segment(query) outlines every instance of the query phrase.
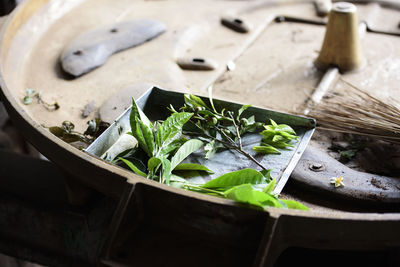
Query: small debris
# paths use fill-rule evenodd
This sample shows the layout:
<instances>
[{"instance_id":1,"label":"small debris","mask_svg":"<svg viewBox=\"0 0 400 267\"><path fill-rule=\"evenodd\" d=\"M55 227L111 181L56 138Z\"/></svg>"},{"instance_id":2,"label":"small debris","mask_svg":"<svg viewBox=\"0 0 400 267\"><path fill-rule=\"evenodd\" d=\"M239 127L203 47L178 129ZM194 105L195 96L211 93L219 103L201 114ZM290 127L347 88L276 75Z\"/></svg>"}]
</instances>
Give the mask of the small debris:
<instances>
[{"instance_id":1,"label":"small debris","mask_svg":"<svg viewBox=\"0 0 400 267\"><path fill-rule=\"evenodd\" d=\"M370 182L372 185L380 189L387 190L389 189L384 185L381 182L381 181L375 178L372 178Z\"/></svg>"},{"instance_id":2,"label":"small debris","mask_svg":"<svg viewBox=\"0 0 400 267\"><path fill-rule=\"evenodd\" d=\"M28 105L32 103L33 101L33 99L37 99L37 102L50 111L58 110L60 107L58 103L56 102L52 104L48 103L44 101L40 92L36 92L35 90L27 88L26 90L26 94L23 99L23 103L26 105Z\"/></svg>"},{"instance_id":3,"label":"small debris","mask_svg":"<svg viewBox=\"0 0 400 267\"><path fill-rule=\"evenodd\" d=\"M343 186L342 187L346 186L345 185L343 181L344 179L344 178L340 176L335 176L337 177L331 177L330 180L330 184L334 184L335 188Z\"/></svg>"},{"instance_id":4,"label":"small debris","mask_svg":"<svg viewBox=\"0 0 400 267\"><path fill-rule=\"evenodd\" d=\"M95 105L95 103L93 99L92 101L91 101L87 104L85 105L83 110L82 111L82 115L81 113L82 118L86 118L93 112Z\"/></svg>"},{"instance_id":5,"label":"small debris","mask_svg":"<svg viewBox=\"0 0 400 267\"><path fill-rule=\"evenodd\" d=\"M227 62L226 66L228 71L234 71L236 67L236 66L235 62L231 61L230 61L228 62Z\"/></svg>"}]
</instances>

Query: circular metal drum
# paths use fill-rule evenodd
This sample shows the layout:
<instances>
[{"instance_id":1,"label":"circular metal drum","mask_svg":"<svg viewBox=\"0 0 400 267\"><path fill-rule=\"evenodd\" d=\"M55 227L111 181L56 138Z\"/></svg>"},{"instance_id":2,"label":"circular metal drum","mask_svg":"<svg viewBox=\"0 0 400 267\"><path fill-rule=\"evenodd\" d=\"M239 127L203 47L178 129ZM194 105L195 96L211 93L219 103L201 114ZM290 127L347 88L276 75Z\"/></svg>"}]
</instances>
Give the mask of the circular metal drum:
<instances>
[{"instance_id":1,"label":"circular metal drum","mask_svg":"<svg viewBox=\"0 0 400 267\"><path fill-rule=\"evenodd\" d=\"M312 163L326 167L337 166L334 159L328 157L320 138L313 141L283 193L285 197L307 202L311 211L298 211L272 208L263 212L239 206L230 201L170 187L143 178L82 151L61 140L48 131L47 127L59 125L64 121L73 121L77 131L83 132L89 120L99 115L94 112L82 118L82 110L91 101L104 120L111 122L126 108L126 95L137 98L153 85L164 89L207 96L207 88L212 85L215 98L289 112L301 109L313 93L324 73L314 67L324 36L327 17L320 17L328 1L187 1L76 0L62 1L31 0L23 3L11 14L3 26L0 56L2 99L13 121L25 137L44 155L67 173L89 187L120 200L120 204L112 224L112 230L106 241L102 258L104 264L119 263L143 264L150 261L160 264L164 256L175 254L175 247L167 247L170 241L186 255L178 260L174 258L166 263L184 265L184 259L195 258L194 250L205 251L203 258L215 257L216 267L228 262L235 266L251 265L255 258L256 266L271 266L279 255L288 247L347 250L382 250L400 246L400 216L397 208L400 191L393 191L391 204L385 205L358 202L366 198L344 193L346 200L336 201L335 191L318 186L317 180L329 179L326 175L336 172L318 172L309 168ZM400 67L399 6L396 1L371 1L357 3L359 21L367 21L360 43L366 62L359 70L342 74L342 78L380 96L399 98ZM166 25L166 31L149 41L111 55L103 64L75 77L68 74L61 67L60 56L78 36L95 28L106 27L140 19L154 19ZM28 88L40 93L45 102L57 102L60 107L55 110L49 110L38 104L24 105L23 100ZM161 253L159 259L145 259L142 252L150 247ZM151 242L145 237L157 233L158 239ZM339 84L333 88L338 92L344 92L345 88ZM207 264L207 260L199 260L198 265ZM315 176L310 182L310 172Z\"/></svg>"}]
</instances>

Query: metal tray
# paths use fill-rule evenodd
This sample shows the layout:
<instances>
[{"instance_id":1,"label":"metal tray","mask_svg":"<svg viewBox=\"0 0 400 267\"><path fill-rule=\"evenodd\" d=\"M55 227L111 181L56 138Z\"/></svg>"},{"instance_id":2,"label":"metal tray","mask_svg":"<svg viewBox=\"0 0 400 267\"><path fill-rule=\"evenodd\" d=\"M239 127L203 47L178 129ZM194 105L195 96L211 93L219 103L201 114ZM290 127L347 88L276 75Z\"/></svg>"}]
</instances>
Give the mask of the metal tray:
<instances>
[{"instance_id":1,"label":"metal tray","mask_svg":"<svg viewBox=\"0 0 400 267\"><path fill-rule=\"evenodd\" d=\"M255 145L259 144L261 140L261 135L257 133L250 133L242 137L243 148L257 159L262 164L267 168L272 169L271 176L277 179L277 185L273 193L280 193L294 168L299 160L313 134L316 123L314 119L274 111L255 107L250 107L243 114L243 116L255 115L256 121L263 122L273 119L277 123L287 124L294 128L299 137L299 139L291 149L281 150L282 153L278 155L263 155L255 153L251 148ZM204 151L197 151L188 157L184 162L190 162L203 164L214 172L212 175L193 178L192 182L202 183L228 172L246 168L252 168L259 169L259 167L242 155L228 150L222 150L208 160L204 158ZM153 87L137 100L137 104L147 116L152 121L165 119L170 113L167 109L171 103L176 108L183 106L184 102L184 94L176 92L163 90L157 87ZM113 124L86 149L88 153L100 157L126 133L130 131L129 115L131 109L129 108L115 120ZM217 110L224 108L235 111L241 107L241 104L214 99L214 104ZM209 103L208 98L201 97L207 103Z\"/></svg>"}]
</instances>

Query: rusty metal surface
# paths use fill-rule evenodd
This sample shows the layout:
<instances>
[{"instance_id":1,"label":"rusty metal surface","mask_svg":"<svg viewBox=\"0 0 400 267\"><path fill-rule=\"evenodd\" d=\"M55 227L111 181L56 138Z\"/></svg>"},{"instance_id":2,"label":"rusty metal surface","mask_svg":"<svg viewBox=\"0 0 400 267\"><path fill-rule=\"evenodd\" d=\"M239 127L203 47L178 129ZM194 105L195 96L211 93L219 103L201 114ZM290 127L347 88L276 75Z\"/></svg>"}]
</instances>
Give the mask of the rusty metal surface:
<instances>
[{"instance_id":1,"label":"rusty metal surface","mask_svg":"<svg viewBox=\"0 0 400 267\"><path fill-rule=\"evenodd\" d=\"M292 179L310 188L328 196L334 196L344 198L350 201L364 200L382 203L400 203L400 180L397 178L384 176L362 172L349 168L335 159L319 148L311 145L307 149L292 175ZM337 187L330 183L330 178L340 176L344 179L345 186Z\"/></svg>"}]
</instances>

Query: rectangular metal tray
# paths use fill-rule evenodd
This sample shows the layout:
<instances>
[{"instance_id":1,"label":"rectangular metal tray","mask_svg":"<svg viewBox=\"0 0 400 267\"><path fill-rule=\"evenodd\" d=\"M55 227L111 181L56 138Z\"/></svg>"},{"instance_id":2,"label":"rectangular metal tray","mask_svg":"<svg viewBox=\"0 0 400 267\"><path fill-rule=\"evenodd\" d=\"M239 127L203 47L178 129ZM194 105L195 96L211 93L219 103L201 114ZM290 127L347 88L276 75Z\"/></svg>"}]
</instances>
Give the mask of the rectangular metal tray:
<instances>
[{"instance_id":1,"label":"rectangular metal tray","mask_svg":"<svg viewBox=\"0 0 400 267\"><path fill-rule=\"evenodd\" d=\"M316 123L314 119L255 107L250 107L243 114L243 116L249 116L254 115L256 120L260 122L267 122L272 119L279 124L286 124L291 126L296 132L299 138L292 149L282 150L280 155L266 155L256 154L251 148L255 145L259 144L261 140L261 135L257 133L250 134L246 134L242 139L244 149L255 157L265 167L272 170L272 176L276 179L277 185L273 193L280 193L305 149L314 131ZM185 161L203 164L213 171L214 175L194 178L195 182L202 183L228 172L246 168L251 168L260 169L258 166L239 153L228 150L224 150L214 155L211 159L204 159L204 151L192 153ZM171 103L177 109L184 105L184 94L176 92L163 90L154 86L136 101L139 106L151 121L164 120L170 113L167 109ZM121 136L130 131L129 116L130 112L130 107L100 136L85 150L89 153L100 158ZM240 104L214 99L214 104L217 110L224 108L228 110L237 111L242 105ZM207 103L209 102L208 98L201 97Z\"/></svg>"}]
</instances>

